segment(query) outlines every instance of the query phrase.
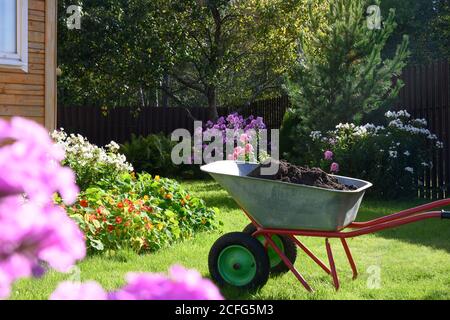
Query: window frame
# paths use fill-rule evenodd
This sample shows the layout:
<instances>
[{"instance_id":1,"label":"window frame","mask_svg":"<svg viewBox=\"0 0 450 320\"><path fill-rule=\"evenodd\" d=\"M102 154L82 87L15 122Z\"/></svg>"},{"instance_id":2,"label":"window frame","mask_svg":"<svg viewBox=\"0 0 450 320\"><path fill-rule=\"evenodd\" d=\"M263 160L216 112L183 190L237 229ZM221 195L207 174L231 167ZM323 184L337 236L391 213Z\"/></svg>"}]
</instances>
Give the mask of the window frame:
<instances>
[{"instance_id":1,"label":"window frame","mask_svg":"<svg viewBox=\"0 0 450 320\"><path fill-rule=\"evenodd\" d=\"M17 15L16 24L16 43L17 53L12 54L10 53L0 52L0 68L8 68L19 69L25 72L28 72L28 0L16 0L17 8L16 17Z\"/></svg>"}]
</instances>

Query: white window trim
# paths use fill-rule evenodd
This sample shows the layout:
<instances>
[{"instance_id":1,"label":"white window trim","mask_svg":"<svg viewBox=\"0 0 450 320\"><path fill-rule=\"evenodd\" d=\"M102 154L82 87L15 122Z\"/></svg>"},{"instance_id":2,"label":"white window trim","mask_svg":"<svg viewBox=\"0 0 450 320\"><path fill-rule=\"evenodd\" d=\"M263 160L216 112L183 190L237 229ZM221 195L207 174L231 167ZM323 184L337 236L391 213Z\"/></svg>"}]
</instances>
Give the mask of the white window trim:
<instances>
[{"instance_id":1,"label":"white window trim","mask_svg":"<svg viewBox=\"0 0 450 320\"><path fill-rule=\"evenodd\" d=\"M28 72L28 0L16 0L17 4L17 54L4 53L0 52L0 68L10 68L19 69L25 72Z\"/></svg>"}]
</instances>

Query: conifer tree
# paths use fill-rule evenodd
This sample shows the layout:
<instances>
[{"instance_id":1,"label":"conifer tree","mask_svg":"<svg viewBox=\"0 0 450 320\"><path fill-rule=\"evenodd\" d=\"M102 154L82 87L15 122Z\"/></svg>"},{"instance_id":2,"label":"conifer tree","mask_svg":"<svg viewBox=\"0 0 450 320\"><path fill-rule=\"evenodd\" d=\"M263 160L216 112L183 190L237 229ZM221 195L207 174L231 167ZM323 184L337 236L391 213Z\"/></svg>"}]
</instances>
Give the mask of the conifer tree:
<instances>
[{"instance_id":1,"label":"conifer tree","mask_svg":"<svg viewBox=\"0 0 450 320\"><path fill-rule=\"evenodd\" d=\"M377 25L377 11L370 11L368 0L329 0L329 10L324 15L310 14L300 41L300 55L298 63L293 69L288 80L287 88L291 98L292 107L285 116L281 132L282 144L282 151L290 149L290 160L300 162L305 160L310 131L324 131L332 129L339 123L352 122L358 123L367 114L392 103L396 97L402 85L401 81L392 81L395 77L400 75L408 56L408 38L404 37L402 42L397 48L395 55L389 59L383 59L381 54L396 25L394 21L395 12L391 10L387 16Z\"/></svg>"}]
</instances>

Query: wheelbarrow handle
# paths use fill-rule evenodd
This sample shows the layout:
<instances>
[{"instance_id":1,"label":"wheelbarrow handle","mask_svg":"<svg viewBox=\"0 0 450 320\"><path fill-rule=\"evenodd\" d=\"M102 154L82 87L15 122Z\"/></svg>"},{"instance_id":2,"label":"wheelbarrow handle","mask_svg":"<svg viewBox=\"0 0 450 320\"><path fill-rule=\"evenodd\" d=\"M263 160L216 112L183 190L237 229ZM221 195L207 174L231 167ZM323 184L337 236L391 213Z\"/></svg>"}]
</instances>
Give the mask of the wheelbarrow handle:
<instances>
[{"instance_id":1,"label":"wheelbarrow handle","mask_svg":"<svg viewBox=\"0 0 450 320\"><path fill-rule=\"evenodd\" d=\"M450 219L450 211L448 211L442 210L441 213L441 218L444 219Z\"/></svg>"}]
</instances>

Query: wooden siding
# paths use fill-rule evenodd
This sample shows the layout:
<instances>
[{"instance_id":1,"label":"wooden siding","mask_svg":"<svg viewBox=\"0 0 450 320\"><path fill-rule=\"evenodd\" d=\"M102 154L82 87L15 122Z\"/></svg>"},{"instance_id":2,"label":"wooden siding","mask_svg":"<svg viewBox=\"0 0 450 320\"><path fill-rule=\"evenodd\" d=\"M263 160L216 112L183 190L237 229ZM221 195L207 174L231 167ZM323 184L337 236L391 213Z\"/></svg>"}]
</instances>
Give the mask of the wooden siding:
<instances>
[{"instance_id":1,"label":"wooden siding","mask_svg":"<svg viewBox=\"0 0 450 320\"><path fill-rule=\"evenodd\" d=\"M56 72L56 20L56 0L29 0L28 5L28 73L18 69L12 69L0 68L0 117L5 118L10 118L13 116L21 116L29 118L36 121L42 125L46 125L48 129L53 129L56 109L56 98L55 94L56 86L56 80L53 74Z\"/></svg>"}]
</instances>

